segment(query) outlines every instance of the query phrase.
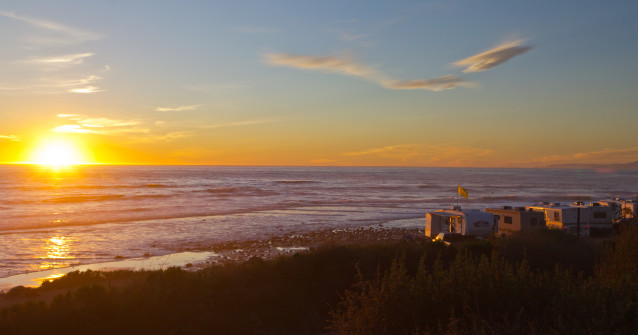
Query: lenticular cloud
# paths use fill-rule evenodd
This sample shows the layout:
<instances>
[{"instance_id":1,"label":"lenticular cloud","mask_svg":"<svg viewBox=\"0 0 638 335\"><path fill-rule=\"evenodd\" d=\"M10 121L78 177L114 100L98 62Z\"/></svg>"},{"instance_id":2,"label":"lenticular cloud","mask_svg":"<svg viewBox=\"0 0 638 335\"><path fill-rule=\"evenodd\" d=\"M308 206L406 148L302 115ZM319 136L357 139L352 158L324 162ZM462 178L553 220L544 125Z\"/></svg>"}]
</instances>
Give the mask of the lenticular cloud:
<instances>
[{"instance_id":1,"label":"lenticular cloud","mask_svg":"<svg viewBox=\"0 0 638 335\"><path fill-rule=\"evenodd\" d=\"M481 72L490 69L507 61L514 57L529 51L533 47L529 46L521 46L524 40L516 40L512 41L506 42L492 49L452 63L454 65L467 68L462 71L466 73L471 72Z\"/></svg>"}]
</instances>

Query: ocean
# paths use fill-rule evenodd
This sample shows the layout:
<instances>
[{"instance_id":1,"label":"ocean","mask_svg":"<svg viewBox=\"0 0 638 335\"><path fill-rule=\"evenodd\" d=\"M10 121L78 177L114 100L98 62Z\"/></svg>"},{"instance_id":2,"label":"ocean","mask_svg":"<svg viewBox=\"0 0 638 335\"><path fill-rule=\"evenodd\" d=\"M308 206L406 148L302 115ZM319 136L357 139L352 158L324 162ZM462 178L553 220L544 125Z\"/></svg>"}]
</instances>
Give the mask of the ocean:
<instances>
[{"instance_id":1,"label":"ocean","mask_svg":"<svg viewBox=\"0 0 638 335\"><path fill-rule=\"evenodd\" d=\"M23 273L151 255L156 256L204 249L214 243L235 240L263 239L289 233L363 226L400 227L423 227L425 212L457 204L457 185L461 185L469 192L469 199L458 199L462 208L482 208L505 205L520 206L543 201L563 202L590 201L613 197L636 198L638 191L638 171L525 169L345 167L152 166L77 166L57 171L37 166L19 165L0 165L0 278Z\"/></svg>"}]
</instances>

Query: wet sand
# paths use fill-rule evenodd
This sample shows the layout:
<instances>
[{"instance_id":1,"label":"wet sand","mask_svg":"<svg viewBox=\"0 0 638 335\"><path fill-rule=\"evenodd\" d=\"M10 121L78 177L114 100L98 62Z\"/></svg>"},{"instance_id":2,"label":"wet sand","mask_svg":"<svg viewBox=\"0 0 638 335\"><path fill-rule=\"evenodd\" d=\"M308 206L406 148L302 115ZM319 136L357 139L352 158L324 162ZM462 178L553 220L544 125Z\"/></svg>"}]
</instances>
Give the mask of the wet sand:
<instances>
[{"instance_id":1,"label":"wet sand","mask_svg":"<svg viewBox=\"0 0 638 335\"><path fill-rule=\"evenodd\" d=\"M300 233L292 233L261 240L232 241L205 245L196 245L172 254L157 256L151 256L118 260L112 262L82 265L21 274L0 279L0 290L6 292L11 288L19 285L33 287L39 286L42 281L58 278L71 271L85 271L89 269L101 271L123 270L156 270L176 266L192 271L214 265L220 265L237 262L244 262L253 257L258 257L266 260L301 252L307 252L312 249L324 246L341 245L360 245L401 241L418 241L424 239L424 229L372 226L340 229L331 229Z\"/></svg>"}]
</instances>

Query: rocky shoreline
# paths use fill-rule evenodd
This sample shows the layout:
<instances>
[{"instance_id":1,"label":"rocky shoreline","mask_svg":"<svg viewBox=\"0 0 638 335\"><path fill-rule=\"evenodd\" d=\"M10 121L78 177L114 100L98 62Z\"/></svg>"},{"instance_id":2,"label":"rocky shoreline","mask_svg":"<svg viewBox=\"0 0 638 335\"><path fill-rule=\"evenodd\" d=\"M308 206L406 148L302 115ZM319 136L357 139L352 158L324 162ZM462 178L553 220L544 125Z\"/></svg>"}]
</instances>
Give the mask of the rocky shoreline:
<instances>
[{"instance_id":1,"label":"rocky shoreline","mask_svg":"<svg viewBox=\"0 0 638 335\"><path fill-rule=\"evenodd\" d=\"M337 245L361 245L402 241L407 242L417 242L425 239L424 230L416 228L387 228L374 226L324 230L302 233L291 233L262 240L233 241L218 243L202 248L213 252L217 255L205 263L190 267L202 268L209 265L242 262L246 261L253 257L258 257L264 259L271 259L285 255L289 255L300 252L305 252L315 248Z\"/></svg>"}]
</instances>

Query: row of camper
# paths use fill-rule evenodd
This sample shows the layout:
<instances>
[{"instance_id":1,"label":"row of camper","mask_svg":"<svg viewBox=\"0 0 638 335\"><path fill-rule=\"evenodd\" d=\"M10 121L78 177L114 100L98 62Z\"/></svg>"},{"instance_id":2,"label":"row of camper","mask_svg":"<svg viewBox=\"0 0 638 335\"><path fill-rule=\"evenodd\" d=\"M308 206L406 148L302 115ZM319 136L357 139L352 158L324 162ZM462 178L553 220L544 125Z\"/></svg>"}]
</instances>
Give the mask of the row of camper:
<instances>
[{"instance_id":1,"label":"row of camper","mask_svg":"<svg viewBox=\"0 0 638 335\"><path fill-rule=\"evenodd\" d=\"M476 209L468 210L462 210L459 206L454 206L447 210L438 210L426 214L425 236L432 238L441 233L456 233L464 236L481 237L492 235L508 235L515 232L528 230L537 227L545 227L564 230L577 236L603 235L611 233L617 223L635 220L638 202L631 200L616 199L612 200L604 200L592 203L575 202L571 204L552 203L542 202L532 206L518 207L505 206L498 208L488 208L482 211Z\"/></svg>"}]
</instances>

